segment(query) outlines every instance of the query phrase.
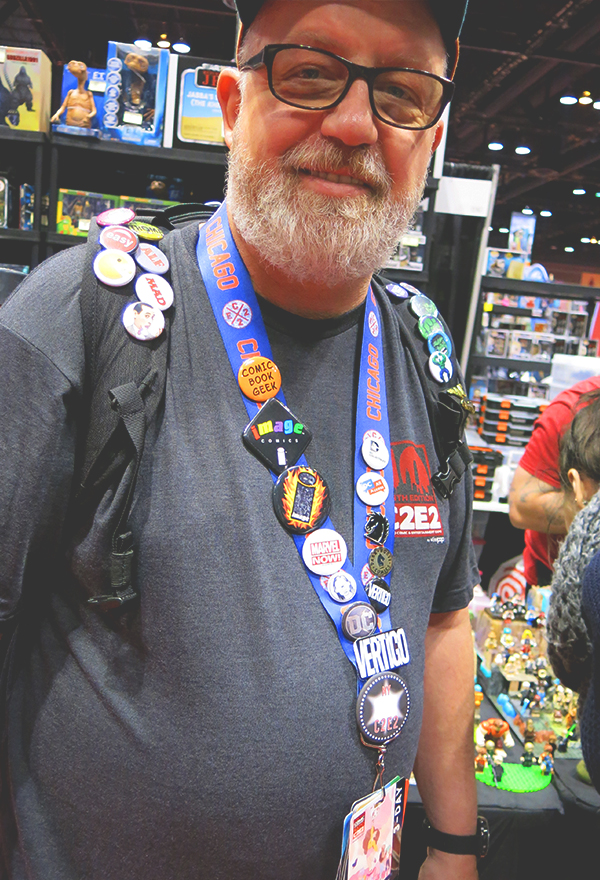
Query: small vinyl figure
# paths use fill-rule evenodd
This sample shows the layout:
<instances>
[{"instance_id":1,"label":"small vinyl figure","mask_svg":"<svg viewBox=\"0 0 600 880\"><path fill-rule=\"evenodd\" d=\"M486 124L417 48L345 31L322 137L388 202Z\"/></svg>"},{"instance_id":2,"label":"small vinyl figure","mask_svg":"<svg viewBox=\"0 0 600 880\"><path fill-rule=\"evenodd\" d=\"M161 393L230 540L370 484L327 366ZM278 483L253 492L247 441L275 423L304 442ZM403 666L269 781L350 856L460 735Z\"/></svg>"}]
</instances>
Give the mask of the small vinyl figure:
<instances>
[{"instance_id":1,"label":"small vinyl figure","mask_svg":"<svg viewBox=\"0 0 600 880\"><path fill-rule=\"evenodd\" d=\"M62 114L67 110L65 121L67 125L75 126L81 128L92 128L91 120L97 113L93 93L85 88L88 72L86 64L79 61L71 60L67 66L67 70L76 78L78 83L77 88L69 90L60 108L51 118L51 122L60 123Z\"/></svg>"},{"instance_id":2,"label":"small vinyl figure","mask_svg":"<svg viewBox=\"0 0 600 880\"><path fill-rule=\"evenodd\" d=\"M533 638L531 629L526 628L523 632L521 639L521 643L520 650L522 655L528 656L531 652L531 650L537 646L537 642Z\"/></svg>"},{"instance_id":3,"label":"small vinyl figure","mask_svg":"<svg viewBox=\"0 0 600 880\"><path fill-rule=\"evenodd\" d=\"M533 765L538 763L538 759L536 757L534 753L534 747L533 742L525 742L524 747L524 751L520 759L523 767L532 767Z\"/></svg>"},{"instance_id":4,"label":"small vinyl figure","mask_svg":"<svg viewBox=\"0 0 600 880\"><path fill-rule=\"evenodd\" d=\"M481 717L480 710L481 704L483 701L483 691L480 684L475 684L474 689L474 699L475 705L474 716L475 720L479 721Z\"/></svg>"},{"instance_id":5,"label":"small vinyl figure","mask_svg":"<svg viewBox=\"0 0 600 880\"><path fill-rule=\"evenodd\" d=\"M502 778L504 772L503 761L502 757L499 755L494 756L494 757L491 769L494 780L497 786Z\"/></svg>"},{"instance_id":6,"label":"small vinyl figure","mask_svg":"<svg viewBox=\"0 0 600 880\"><path fill-rule=\"evenodd\" d=\"M476 746L475 765L475 772L481 772L485 769L488 764L486 747L481 746Z\"/></svg>"},{"instance_id":7,"label":"small vinyl figure","mask_svg":"<svg viewBox=\"0 0 600 880\"><path fill-rule=\"evenodd\" d=\"M538 762L540 766L542 774L545 776L552 775L554 768L553 751L550 745L547 744L539 758Z\"/></svg>"},{"instance_id":8,"label":"small vinyl figure","mask_svg":"<svg viewBox=\"0 0 600 880\"><path fill-rule=\"evenodd\" d=\"M532 744L535 740L536 733L533 720L530 718L526 720L525 727L523 734L524 739L525 743L531 742Z\"/></svg>"}]
</instances>

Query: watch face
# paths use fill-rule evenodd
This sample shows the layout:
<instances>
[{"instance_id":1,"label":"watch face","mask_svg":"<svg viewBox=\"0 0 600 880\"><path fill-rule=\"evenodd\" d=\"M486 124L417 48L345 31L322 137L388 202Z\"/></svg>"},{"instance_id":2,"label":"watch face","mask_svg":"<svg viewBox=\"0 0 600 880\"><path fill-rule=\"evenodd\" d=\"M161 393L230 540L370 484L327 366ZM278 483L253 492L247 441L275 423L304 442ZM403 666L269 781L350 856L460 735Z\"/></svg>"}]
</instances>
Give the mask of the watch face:
<instances>
[{"instance_id":1,"label":"watch face","mask_svg":"<svg viewBox=\"0 0 600 880\"><path fill-rule=\"evenodd\" d=\"M484 858L488 854L490 839L490 834L488 822L484 817L479 816L477 822L478 850L477 854L480 858Z\"/></svg>"}]
</instances>

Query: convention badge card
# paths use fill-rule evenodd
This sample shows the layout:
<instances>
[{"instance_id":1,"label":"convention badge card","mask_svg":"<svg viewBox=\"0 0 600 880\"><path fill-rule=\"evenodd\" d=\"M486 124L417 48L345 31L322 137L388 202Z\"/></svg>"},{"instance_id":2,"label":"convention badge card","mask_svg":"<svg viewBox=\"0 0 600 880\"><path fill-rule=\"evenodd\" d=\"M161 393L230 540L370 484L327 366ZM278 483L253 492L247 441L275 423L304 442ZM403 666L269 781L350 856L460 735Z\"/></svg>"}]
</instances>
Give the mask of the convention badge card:
<instances>
[{"instance_id":1,"label":"convention badge card","mask_svg":"<svg viewBox=\"0 0 600 880\"><path fill-rule=\"evenodd\" d=\"M400 855L402 831L407 800L409 780L405 778L397 780L395 791L394 822L394 828L392 848L392 870L390 875L390 879L398 877L400 862Z\"/></svg>"},{"instance_id":2,"label":"convention badge card","mask_svg":"<svg viewBox=\"0 0 600 880\"><path fill-rule=\"evenodd\" d=\"M399 780L395 778L387 784L383 790L378 790L368 797L357 802L353 807L350 817L348 832L347 858L348 862L347 875L348 880L388 880L392 871L392 858L396 805L396 787Z\"/></svg>"}]
</instances>

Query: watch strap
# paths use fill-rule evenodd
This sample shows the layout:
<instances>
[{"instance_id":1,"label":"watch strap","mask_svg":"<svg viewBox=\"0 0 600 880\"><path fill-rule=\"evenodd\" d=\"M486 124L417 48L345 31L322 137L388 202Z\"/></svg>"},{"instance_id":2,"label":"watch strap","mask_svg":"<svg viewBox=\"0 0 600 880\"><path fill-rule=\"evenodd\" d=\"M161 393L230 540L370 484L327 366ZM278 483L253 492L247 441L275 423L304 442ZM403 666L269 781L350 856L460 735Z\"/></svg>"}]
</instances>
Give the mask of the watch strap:
<instances>
[{"instance_id":1,"label":"watch strap","mask_svg":"<svg viewBox=\"0 0 600 880\"><path fill-rule=\"evenodd\" d=\"M472 835L455 835L439 831L432 826L428 819L424 819L427 846L440 851L460 855L475 855L482 858L487 854L489 843L489 827L486 819L482 817L477 817L477 832Z\"/></svg>"}]
</instances>

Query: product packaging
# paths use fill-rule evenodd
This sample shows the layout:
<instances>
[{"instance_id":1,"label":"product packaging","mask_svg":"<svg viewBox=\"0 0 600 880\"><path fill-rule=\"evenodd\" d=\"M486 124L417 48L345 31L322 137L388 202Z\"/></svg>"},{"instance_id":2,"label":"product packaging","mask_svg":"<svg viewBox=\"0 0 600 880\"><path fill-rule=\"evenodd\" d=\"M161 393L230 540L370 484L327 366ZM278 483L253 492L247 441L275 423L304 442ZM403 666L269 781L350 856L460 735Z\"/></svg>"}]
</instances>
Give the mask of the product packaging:
<instances>
[{"instance_id":1,"label":"product packaging","mask_svg":"<svg viewBox=\"0 0 600 880\"><path fill-rule=\"evenodd\" d=\"M42 50L0 46L0 124L23 131L32 131L47 132L49 125L51 94L51 62Z\"/></svg>"},{"instance_id":2,"label":"product packaging","mask_svg":"<svg viewBox=\"0 0 600 880\"><path fill-rule=\"evenodd\" d=\"M169 49L158 49L142 50L132 44L110 41L108 45L105 97L103 111L103 138L149 146L162 146L163 138L164 116L169 58Z\"/></svg>"},{"instance_id":3,"label":"product packaging","mask_svg":"<svg viewBox=\"0 0 600 880\"><path fill-rule=\"evenodd\" d=\"M528 255L524 253L520 253L504 249L488 248L484 274L497 277L504 277L516 279L521 279L526 265L529 265Z\"/></svg>"},{"instance_id":4,"label":"product packaging","mask_svg":"<svg viewBox=\"0 0 600 880\"><path fill-rule=\"evenodd\" d=\"M31 231L34 227L35 191L34 186L30 184L24 183L19 186L19 228L22 230Z\"/></svg>"},{"instance_id":5,"label":"product packaging","mask_svg":"<svg viewBox=\"0 0 600 880\"><path fill-rule=\"evenodd\" d=\"M119 206L119 197L114 195L65 189L59 189L59 193L57 209L57 232L62 234L75 235L87 237L91 218L104 211Z\"/></svg>"},{"instance_id":6,"label":"product packaging","mask_svg":"<svg viewBox=\"0 0 600 880\"><path fill-rule=\"evenodd\" d=\"M171 54L169 61L169 68L163 146L170 148L192 149L198 144L224 146L222 116L216 93L217 80L222 67L229 66L226 62L222 62Z\"/></svg>"},{"instance_id":7,"label":"product packaging","mask_svg":"<svg viewBox=\"0 0 600 880\"><path fill-rule=\"evenodd\" d=\"M91 93L96 109L96 115L90 119L90 127L68 124L67 120L69 116L68 108L63 112L60 123L53 123L52 128L55 132L86 137L100 137L104 110L104 97L106 85L106 69L87 67L87 80L84 88ZM61 107L67 98L69 92L78 89L78 81L75 75L68 69L68 65L64 65L63 72L61 95Z\"/></svg>"}]
</instances>

